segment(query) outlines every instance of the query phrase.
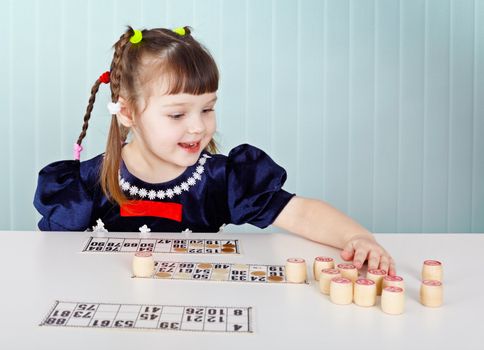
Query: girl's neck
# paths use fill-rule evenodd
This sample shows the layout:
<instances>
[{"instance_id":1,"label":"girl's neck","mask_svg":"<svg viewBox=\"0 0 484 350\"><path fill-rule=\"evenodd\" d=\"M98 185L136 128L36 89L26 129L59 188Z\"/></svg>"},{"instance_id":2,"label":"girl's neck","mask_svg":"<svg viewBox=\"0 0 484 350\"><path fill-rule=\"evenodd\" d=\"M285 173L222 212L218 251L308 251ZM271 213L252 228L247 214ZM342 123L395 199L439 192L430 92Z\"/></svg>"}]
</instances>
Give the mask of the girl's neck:
<instances>
[{"instance_id":1,"label":"girl's neck","mask_svg":"<svg viewBox=\"0 0 484 350\"><path fill-rule=\"evenodd\" d=\"M181 175L186 169L186 167L181 167L171 163L165 162L141 151L137 145L132 142L125 145L122 150L122 158L129 172L136 177L141 180L148 183L161 183L170 181Z\"/></svg>"}]
</instances>

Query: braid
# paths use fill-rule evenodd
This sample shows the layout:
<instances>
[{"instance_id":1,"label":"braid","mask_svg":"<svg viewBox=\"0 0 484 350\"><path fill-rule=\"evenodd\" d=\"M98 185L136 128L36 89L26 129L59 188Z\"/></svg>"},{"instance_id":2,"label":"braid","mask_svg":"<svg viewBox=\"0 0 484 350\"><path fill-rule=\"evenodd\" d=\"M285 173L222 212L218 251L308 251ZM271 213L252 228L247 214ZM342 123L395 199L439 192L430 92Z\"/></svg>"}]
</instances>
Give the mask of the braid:
<instances>
[{"instance_id":1,"label":"braid","mask_svg":"<svg viewBox=\"0 0 484 350\"><path fill-rule=\"evenodd\" d=\"M121 205L127 200L124 194L121 190L119 186L118 174L121 160L122 143L126 139L128 130L122 126L118 126L118 121L115 115L112 115L110 129L103 162L101 170L101 186L107 198ZM121 81L123 73L123 66L122 62L125 50L130 38L134 32L132 28L128 26L128 29L119 39L114 46L114 54L110 69L110 78L111 98L112 102L118 102L121 88Z\"/></svg>"},{"instance_id":2,"label":"braid","mask_svg":"<svg viewBox=\"0 0 484 350\"><path fill-rule=\"evenodd\" d=\"M97 79L93 86L91 90L91 95L89 99L88 105L83 120L84 120L82 128L82 130L77 141L77 145L81 145L83 139L86 135L89 124L89 120L91 116L91 114L99 87L101 83L100 79Z\"/></svg>"},{"instance_id":3,"label":"braid","mask_svg":"<svg viewBox=\"0 0 484 350\"><path fill-rule=\"evenodd\" d=\"M134 32L132 28L128 27L129 29L120 37L118 41L114 46L114 53L110 69L110 78L111 96L112 102L116 102L119 97L122 72L122 66L121 62L123 57L124 50Z\"/></svg>"}]
</instances>

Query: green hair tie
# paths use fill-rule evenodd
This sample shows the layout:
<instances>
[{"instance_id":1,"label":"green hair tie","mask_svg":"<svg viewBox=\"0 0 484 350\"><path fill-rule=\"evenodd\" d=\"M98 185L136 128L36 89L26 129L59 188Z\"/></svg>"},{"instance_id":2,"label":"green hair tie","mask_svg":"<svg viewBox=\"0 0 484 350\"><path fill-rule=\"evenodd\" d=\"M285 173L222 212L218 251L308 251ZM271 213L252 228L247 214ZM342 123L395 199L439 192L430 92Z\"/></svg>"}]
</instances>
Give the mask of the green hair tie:
<instances>
[{"instance_id":1,"label":"green hair tie","mask_svg":"<svg viewBox=\"0 0 484 350\"><path fill-rule=\"evenodd\" d=\"M139 30L134 30L134 34L131 36L130 41L131 43L135 44L139 43L142 39L142 32Z\"/></svg>"},{"instance_id":2,"label":"green hair tie","mask_svg":"<svg viewBox=\"0 0 484 350\"><path fill-rule=\"evenodd\" d=\"M173 33L174 32L180 35L180 36L184 36L186 33L185 29L183 27L180 27L173 29Z\"/></svg>"}]
</instances>

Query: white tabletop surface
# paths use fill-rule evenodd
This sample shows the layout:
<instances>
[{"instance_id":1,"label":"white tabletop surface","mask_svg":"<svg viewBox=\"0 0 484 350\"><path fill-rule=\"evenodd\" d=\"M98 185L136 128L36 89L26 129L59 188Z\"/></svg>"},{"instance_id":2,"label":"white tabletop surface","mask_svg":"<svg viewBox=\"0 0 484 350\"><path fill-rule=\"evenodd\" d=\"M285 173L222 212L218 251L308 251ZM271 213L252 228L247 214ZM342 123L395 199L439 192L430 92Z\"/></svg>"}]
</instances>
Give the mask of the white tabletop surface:
<instances>
[{"instance_id":1,"label":"white tabletop surface","mask_svg":"<svg viewBox=\"0 0 484 350\"><path fill-rule=\"evenodd\" d=\"M346 349L483 349L483 324L481 315L484 311L483 275L484 257L484 234L381 234L376 237L393 255L397 263L398 274L406 279L406 310L403 315L395 316L384 314L378 306L366 308L353 305L339 306L331 303L328 297L320 293L317 285L312 279L308 285L143 279L130 279L132 255L127 253L107 254L80 252L91 233L13 232L0 232L1 253L0 260L2 269L0 291L0 349L228 349L272 348L276 349L328 347ZM176 305L253 306L253 333L205 333L197 332L45 327L38 326L56 300L95 302ZM240 239L242 255L200 255L156 254L156 260L224 262L283 265L287 257L304 257L308 263L308 272L315 256L328 255L340 260L338 250L283 233L231 234L157 234L151 237L216 238ZM418 302L421 263L426 259L440 259L444 265L444 305L439 308L426 308ZM116 235L131 236L125 233Z\"/></svg>"}]
</instances>

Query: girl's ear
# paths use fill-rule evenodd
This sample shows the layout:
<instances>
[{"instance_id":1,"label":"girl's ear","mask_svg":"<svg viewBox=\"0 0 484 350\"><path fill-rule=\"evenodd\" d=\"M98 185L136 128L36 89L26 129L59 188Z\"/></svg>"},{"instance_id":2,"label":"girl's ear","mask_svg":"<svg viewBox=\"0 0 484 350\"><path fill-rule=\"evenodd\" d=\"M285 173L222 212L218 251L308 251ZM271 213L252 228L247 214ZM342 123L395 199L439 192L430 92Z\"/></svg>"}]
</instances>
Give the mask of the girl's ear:
<instances>
[{"instance_id":1,"label":"girl's ear","mask_svg":"<svg viewBox=\"0 0 484 350\"><path fill-rule=\"evenodd\" d=\"M118 99L118 103L121 105L120 112L117 113L117 117L119 122L124 126L128 128L130 128L135 125L134 120L134 116L131 110L127 104L125 99L124 98L120 96Z\"/></svg>"}]
</instances>

